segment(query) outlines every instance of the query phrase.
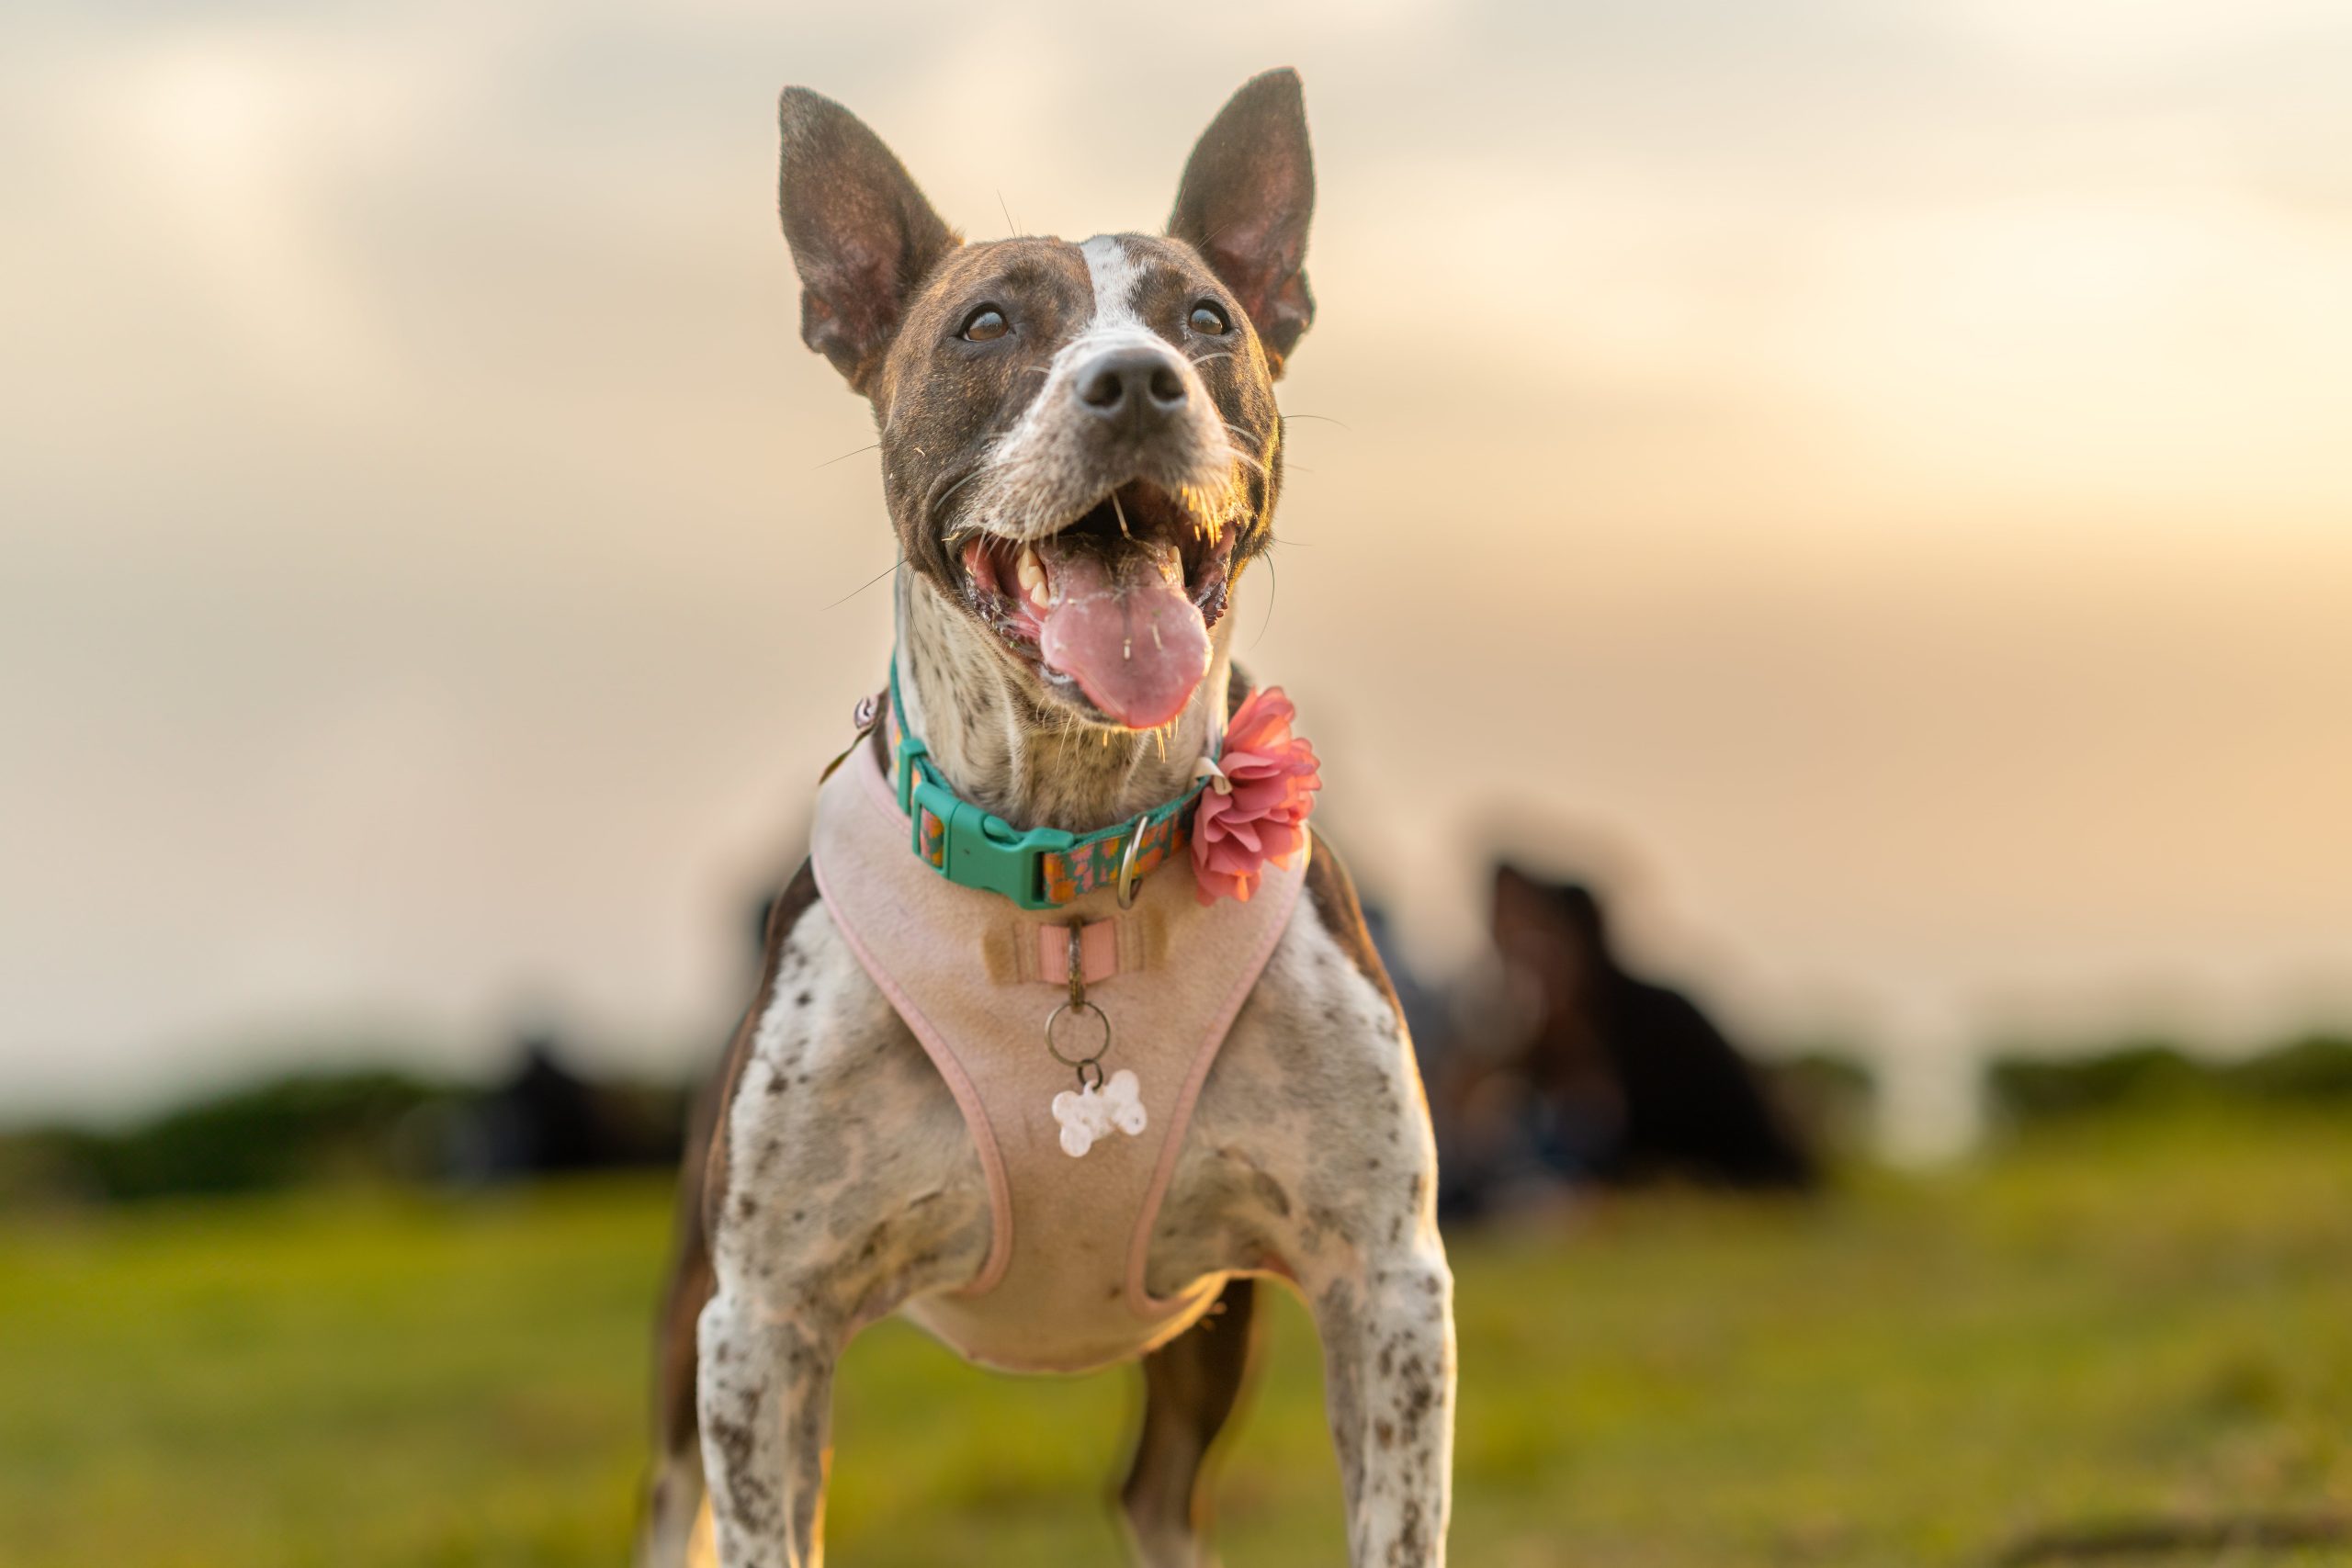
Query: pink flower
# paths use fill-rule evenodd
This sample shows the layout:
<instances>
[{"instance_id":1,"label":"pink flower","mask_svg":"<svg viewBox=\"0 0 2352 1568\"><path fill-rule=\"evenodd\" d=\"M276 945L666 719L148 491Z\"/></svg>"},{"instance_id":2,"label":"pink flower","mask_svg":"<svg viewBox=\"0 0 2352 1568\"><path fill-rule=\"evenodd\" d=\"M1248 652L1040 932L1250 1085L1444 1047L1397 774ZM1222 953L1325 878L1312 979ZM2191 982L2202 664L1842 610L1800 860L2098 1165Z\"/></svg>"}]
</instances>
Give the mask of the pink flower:
<instances>
[{"instance_id":1,"label":"pink flower","mask_svg":"<svg viewBox=\"0 0 2352 1568\"><path fill-rule=\"evenodd\" d=\"M1224 895L1247 902L1258 886L1269 860L1283 865L1308 841L1305 825L1320 785L1318 761L1309 742L1290 733L1295 709L1278 686L1253 691L1231 719L1220 761L1203 765L1215 771L1197 806L1191 835L1199 902L1206 906Z\"/></svg>"}]
</instances>

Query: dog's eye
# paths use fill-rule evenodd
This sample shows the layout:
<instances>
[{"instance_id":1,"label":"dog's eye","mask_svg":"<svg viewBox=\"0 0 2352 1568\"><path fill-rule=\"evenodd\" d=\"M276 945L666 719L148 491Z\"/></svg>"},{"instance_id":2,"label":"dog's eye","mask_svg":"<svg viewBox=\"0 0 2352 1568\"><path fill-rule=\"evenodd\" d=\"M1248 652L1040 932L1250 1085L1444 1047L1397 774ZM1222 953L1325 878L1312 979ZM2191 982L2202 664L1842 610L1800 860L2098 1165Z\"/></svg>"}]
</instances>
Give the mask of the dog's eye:
<instances>
[{"instance_id":1,"label":"dog's eye","mask_svg":"<svg viewBox=\"0 0 2352 1568\"><path fill-rule=\"evenodd\" d=\"M1213 301L1204 299L1193 305L1188 323L1194 332L1206 335L1222 335L1229 330L1229 322L1224 311Z\"/></svg>"},{"instance_id":2,"label":"dog's eye","mask_svg":"<svg viewBox=\"0 0 2352 1568\"><path fill-rule=\"evenodd\" d=\"M994 306L983 306L975 310L966 321L959 334L966 340L978 343L990 342L1001 338L1010 332L1010 324L1002 311Z\"/></svg>"}]
</instances>

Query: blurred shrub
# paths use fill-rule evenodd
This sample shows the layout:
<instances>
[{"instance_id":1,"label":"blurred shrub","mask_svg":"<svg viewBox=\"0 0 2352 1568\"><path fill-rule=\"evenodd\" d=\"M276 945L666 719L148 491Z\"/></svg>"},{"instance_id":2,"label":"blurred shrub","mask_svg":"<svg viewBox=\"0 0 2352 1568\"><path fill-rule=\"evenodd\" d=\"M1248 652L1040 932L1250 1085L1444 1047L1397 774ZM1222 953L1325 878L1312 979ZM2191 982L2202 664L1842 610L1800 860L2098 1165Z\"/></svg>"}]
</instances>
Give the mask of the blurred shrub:
<instances>
[{"instance_id":1,"label":"blurred shrub","mask_svg":"<svg viewBox=\"0 0 2352 1568\"><path fill-rule=\"evenodd\" d=\"M591 1081L574 1075L540 1043L504 1083L488 1089L432 1081L387 1070L299 1075L223 1094L123 1130L48 1126L0 1137L0 1202L110 1201L243 1192L325 1181L482 1184L564 1171L676 1162L682 1140L685 1096L675 1088Z\"/></svg>"},{"instance_id":2,"label":"blurred shrub","mask_svg":"<svg viewBox=\"0 0 2352 1568\"><path fill-rule=\"evenodd\" d=\"M2275 1100L2328 1100L2352 1102L2352 1038L2315 1033L2235 1066L2229 1074L2241 1091L2254 1098Z\"/></svg>"},{"instance_id":3,"label":"blurred shrub","mask_svg":"<svg viewBox=\"0 0 2352 1568\"><path fill-rule=\"evenodd\" d=\"M21 1134L0 1165L19 1187L65 1195L116 1199L254 1190L333 1176L389 1179L396 1175L397 1131L419 1108L447 1100L456 1091L393 1072L296 1077L234 1092L175 1111L122 1132L56 1127Z\"/></svg>"},{"instance_id":4,"label":"blurred shrub","mask_svg":"<svg viewBox=\"0 0 2352 1568\"><path fill-rule=\"evenodd\" d=\"M2221 1061L2200 1058L2171 1043L2139 1042L2086 1055L2062 1056L2014 1052L1993 1056L1984 1072L1988 1104L1997 1121L2016 1128L2126 1111L2211 1105L2253 1107L2321 1103L2352 1104L2352 1038L2315 1033L2242 1059Z\"/></svg>"}]
</instances>

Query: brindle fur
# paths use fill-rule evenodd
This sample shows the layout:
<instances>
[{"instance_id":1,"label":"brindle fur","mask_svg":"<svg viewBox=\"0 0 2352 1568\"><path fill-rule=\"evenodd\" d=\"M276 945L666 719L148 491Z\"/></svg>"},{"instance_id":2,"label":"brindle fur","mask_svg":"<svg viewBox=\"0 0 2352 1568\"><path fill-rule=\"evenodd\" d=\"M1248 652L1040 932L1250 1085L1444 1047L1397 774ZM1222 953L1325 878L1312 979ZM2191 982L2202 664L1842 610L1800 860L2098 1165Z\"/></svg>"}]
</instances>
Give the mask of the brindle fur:
<instances>
[{"instance_id":1,"label":"brindle fur","mask_svg":"<svg viewBox=\"0 0 2352 1568\"><path fill-rule=\"evenodd\" d=\"M1182 789L1228 687L1229 616L1213 627L1211 675L1167 729L1144 734L1110 726L1019 658L977 612L949 545L964 532L1024 528L1019 485L978 481L1026 422L1032 437L1052 418L1038 403L1074 337L1120 311L1181 349L1192 387L1226 426L1221 525L1238 530L1233 571L1266 547L1280 479L1280 427L1271 384L1313 312L1302 266L1313 185L1296 76L1276 71L1247 85L1204 136L1182 179L1170 236L960 244L874 133L831 102L797 88L784 97L784 224L804 282L804 337L873 400L900 549L901 685L912 719L956 791L1012 819L1085 830L1121 818ZM772 919L759 997L736 1041L690 1157L656 1406L660 1448L639 1562L664 1568L715 1553L729 1568L807 1568L819 1562L833 1364L857 1330L919 1296L967 1285L989 1255L992 1222L977 1150L946 1085L854 956L803 875ZM1302 899L1204 1085L1150 1240L1146 1284L1159 1295L1223 1271L1285 1275L1311 1306L1323 1343L1328 1402L1357 1568L1443 1564L1455 1358L1449 1273L1434 1222L1434 1153L1412 1048L1341 866L1318 839ZM1147 1408L1122 1500L1137 1561L1149 1568L1205 1564L1204 1461L1235 1405L1250 1358L1252 1287L1228 1286L1222 1310L1145 1360ZM1009 307L1035 339L980 355L956 331L979 299ZM1088 455L1048 431L1036 447L1065 471L1039 482L1109 489L1140 469L1085 472ZM1202 298L1232 310L1230 341L1211 355L1182 339L1183 311ZM1193 468L1216 453L1199 422L1152 460ZM1103 278L1119 278L1120 301L1096 297Z\"/></svg>"}]
</instances>

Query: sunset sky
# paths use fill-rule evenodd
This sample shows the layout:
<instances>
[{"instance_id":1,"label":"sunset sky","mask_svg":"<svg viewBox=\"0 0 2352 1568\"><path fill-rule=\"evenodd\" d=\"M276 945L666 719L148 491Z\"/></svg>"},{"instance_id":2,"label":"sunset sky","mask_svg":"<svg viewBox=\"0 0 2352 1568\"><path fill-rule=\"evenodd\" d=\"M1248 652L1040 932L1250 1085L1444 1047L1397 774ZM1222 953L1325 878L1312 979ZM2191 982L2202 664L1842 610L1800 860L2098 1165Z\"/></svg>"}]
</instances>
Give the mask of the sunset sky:
<instances>
[{"instance_id":1,"label":"sunset sky","mask_svg":"<svg viewBox=\"0 0 2352 1568\"><path fill-rule=\"evenodd\" d=\"M1321 191L1309 267L1320 311L1282 393L1297 414L1275 571L1247 581L1238 647L1293 695L1327 759L1325 821L1433 965L1466 952L1488 842L1498 833L1623 884L1634 945L1770 1039L1838 1035L1917 1066L1984 1040L2169 1026L2222 1047L2352 1010L2352 8L2319 0L1975 0L1128 7L526 4L140 6L28 0L0 19L0 1112L153 1105L355 1034L428 1042L427 1066L481 1068L519 1016L551 1014L608 1062L680 1067L741 1003L744 904L775 866L888 645L888 540L870 454L867 412L796 338L797 288L773 216L774 95L804 82L858 110L971 236L1157 228L1191 140L1244 76L1285 62L1305 74Z\"/></svg>"}]
</instances>

